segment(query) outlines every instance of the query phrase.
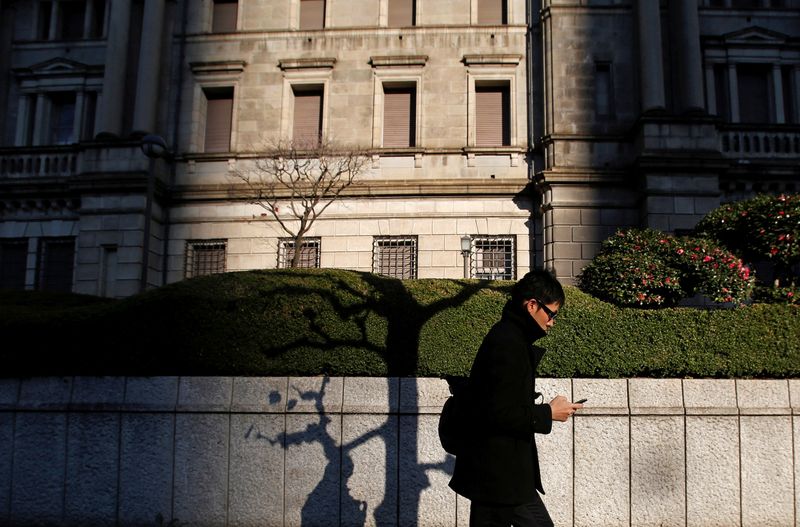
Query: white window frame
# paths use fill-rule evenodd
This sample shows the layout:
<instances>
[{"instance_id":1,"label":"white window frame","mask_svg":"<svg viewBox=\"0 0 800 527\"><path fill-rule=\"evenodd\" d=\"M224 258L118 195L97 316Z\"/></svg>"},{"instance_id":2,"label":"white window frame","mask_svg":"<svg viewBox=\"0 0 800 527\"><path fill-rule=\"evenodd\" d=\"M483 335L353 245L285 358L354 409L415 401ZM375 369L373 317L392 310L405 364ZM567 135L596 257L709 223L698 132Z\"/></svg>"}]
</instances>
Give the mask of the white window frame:
<instances>
[{"instance_id":1,"label":"white window frame","mask_svg":"<svg viewBox=\"0 0 800 527\"><path fill-rule=\"evenodd\" d=\"M322 120L320 134L323 143L328 137L330 94L330 82L335 59L324 59L294 60L281 61L280 66L284 72L281 102L281 115L280 138L291 141L293 134L294 102L294 87L322 87Z\"/></svg>"}]
</instances>

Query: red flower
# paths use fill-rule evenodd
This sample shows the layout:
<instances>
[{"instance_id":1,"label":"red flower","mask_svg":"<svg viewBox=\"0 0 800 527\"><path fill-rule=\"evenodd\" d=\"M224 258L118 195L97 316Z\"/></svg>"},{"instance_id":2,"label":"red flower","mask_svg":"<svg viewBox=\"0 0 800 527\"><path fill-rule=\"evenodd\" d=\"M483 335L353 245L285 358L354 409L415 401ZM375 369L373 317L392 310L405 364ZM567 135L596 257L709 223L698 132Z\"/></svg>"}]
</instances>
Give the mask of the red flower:
<instances>
[{"instance_id":1,"label":"red flower","mask_svg":"<svg viewBox=\"0 0 800 527\"><path fill-rule=\"evenodd\" d=\"M784 211L780 211L779 210L778 215L782 216L786 214L785 213Z\"/></svg>"},{"instance_id":2,"label":"red flower","mask_svg":"<svg viewBox=\"0 0 800 527\"><path fill-rule=\"evenodd\" d=\"M683 255L685 253L684 249L680 248L676 251L678 255Z\"/></svg>"},{"instance_id":3,"label":"red flower","mask_svg":"<svg viewBox=\"0 0 800 527\"><path fill-rule=\"evenodd\" d=\"M770 250L771 255L776 255L779 251L779 249L775 247L772 247Z\"/></svg>"},{"instance_id":4,"label":"red flower","mask_svg":"<svg viewBox=\"0 0 800 527\"><path fill-rule=\"evenodd\" d=\"M790 290L787 294L787 297L792 298L794 295L795 294L791 291Z\"/></svg>"},{"instance_id":5,"label":"red flower","mask_svg":"<svg viewBox=\"0 0 800 527\"><path fill-rule=\"evenodd\" d=\"M704 257L703 262L706 263L714 259L712 257L707 255L707 256Z\"/></svg>"}]
</instances>

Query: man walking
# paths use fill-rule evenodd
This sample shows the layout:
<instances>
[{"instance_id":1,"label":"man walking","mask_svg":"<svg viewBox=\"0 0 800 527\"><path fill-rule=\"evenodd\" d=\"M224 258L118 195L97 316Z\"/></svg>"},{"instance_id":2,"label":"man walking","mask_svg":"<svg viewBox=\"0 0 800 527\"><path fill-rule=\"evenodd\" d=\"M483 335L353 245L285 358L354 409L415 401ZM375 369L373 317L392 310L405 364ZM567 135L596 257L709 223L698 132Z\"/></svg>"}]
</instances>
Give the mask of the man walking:
<instances>
[{"instance_id":1,"label":"man walking","mask_svg":"<svg viewBox=\"0 0 800 527\"><path fill-rule=\"evenodd\" d=\"M454 473L450 486L459 494L471 500L470 527L528 527L553 526L552 521L538 493L543 492L534 433L546 434L550 432L553 420L564 422L583 406L558 395L549 403L535 404L535 373L544 351L531 343L546 335L553 325L565 298L562 286L551 273L538 269L527 274L513 286L511 298L504 308L501 319L489 332L480 347L471 370L466 404L462 406L463 446L457 455Z\"/></svg>"}]
</instances>

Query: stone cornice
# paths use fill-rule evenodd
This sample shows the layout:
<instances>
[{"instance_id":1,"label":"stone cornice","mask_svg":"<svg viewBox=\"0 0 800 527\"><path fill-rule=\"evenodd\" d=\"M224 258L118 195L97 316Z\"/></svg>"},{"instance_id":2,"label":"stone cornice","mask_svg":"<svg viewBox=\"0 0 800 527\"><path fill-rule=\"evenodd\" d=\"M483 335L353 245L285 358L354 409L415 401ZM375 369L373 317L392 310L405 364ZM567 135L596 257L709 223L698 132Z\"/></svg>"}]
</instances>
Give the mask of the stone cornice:
<instances>
[{"instance_id":1,"label":"stone cornice","mask_svg":"<svg viewBox=\"0 0 800 527\"><path fill-rule=\"evenodd\" d=\"M411 55L405 56L393 55L391 56L374 56L370 57L370 63L373 68L384 67L421 67L425 66L428 60L428 55Z\"/></svg>"},{"instance_id":2,"label":"stone cornice","mask_svg":"<svg viewBox=\"0 0 800 527\"><path fill-rule=\"evenodd\" d=\"M231 74L239 74L243 72L247 64L245 60L226 60L224 61L204 61L190 62L190 66L193 74L197 75L220 74L218 73Z\"/></svg>"},{"instance_id":3,"label":"stone cornice","mask_svg":"<svg viewBox=\"0 0 800 527\"><path fill-rule=\"evenodd\" d=\"M280 59L278 65L280 69L284 71L288 70L305 69L332 69L336 63L336 58L328 57L323 58L310 58L288 59Z\"/></svg>"},{"instance_id":4,"label":"stone cornice","mask_svg":"<svg viewBox=\"0 0 800 527\"><path fill-rule=\"evenodd\" d=\"M470 54L468 55L464 55L462 60L466 66L498 65L503 66L518 66L523 56L519 54Z\"/></svg>"}]
</instances>

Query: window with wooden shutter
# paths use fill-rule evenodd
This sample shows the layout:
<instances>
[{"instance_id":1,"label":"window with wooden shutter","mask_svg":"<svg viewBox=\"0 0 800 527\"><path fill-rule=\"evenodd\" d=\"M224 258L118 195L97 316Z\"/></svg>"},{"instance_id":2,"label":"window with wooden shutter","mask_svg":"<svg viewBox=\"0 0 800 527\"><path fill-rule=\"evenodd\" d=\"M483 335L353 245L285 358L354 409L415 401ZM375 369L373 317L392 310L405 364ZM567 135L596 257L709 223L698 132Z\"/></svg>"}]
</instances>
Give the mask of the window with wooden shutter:
<instances>
[{"instance_id":1,"label":"window with wooden shutter","mask_svg":"<svg viewBox=\"0 0 800 527\"><path fill-rule=\"evenodd\" d=\"M6 239L0 240L0 289L23 290L25 289L27 266L28 242L28 238L16 238L14 239Z\"/></svg>"},{"instance_id":2,"label":"window with wooden shutter","mask_svg":"<svg viewBox=\"0 0 800 527\"><path fill-rule=\"evenodd\" d=\"M505 146L510 145L510 99L508 86L476 86L475 90L476 102L475 110L476 132L476 146Z\"/></svg>"},{"instance_id":3,"label":"window with wooden shutter","mask_svg":"<svg viewBox=\"0 0 800 527\"><path fill-rule=\"evenodd\" d=\"M416 0L389 0L388 9L388 27L406 27L415 25L415 7Z\"/></svg>"},{"instance_id":4,"label":"window with wooden shutter","mask_svg":"<svg viewBox=\"0 0 800 527\"><path fill-rule=\"evenodd\" d=\"M300 0L300 29L305 30L324 29L325 11L325 0Z\"/></svg>"},{"instance_id":5,"label":"window with wooden shutter","mask_svg":"<svg viewBox=\"0 0 800 527\"><path fill-rule=\"evenodd\" d=\"M223 88L221 89L210 89L204 91L207 103L206 114L205 142L204 147L204 152L226 152L230 151L230 146L231 126L233 106L233 88Z\"/></svg>"},{"instance_id":6,"label":"window with wooden shutter","mask_svg":"<svg viewBox=\"0 0 800 527\"><path fill-rule=\"evenodd\" d=\"M508 23L507 18L507 5L506 0L478 0L478 23L482 25L503 25Z\"/></svg>"},{"instance_id":7,"label":"window with wooden shutter","mask_svg":"<svg viewBox=\"0 0 800 527\"><path fill-rule=\"evenodd\" d=\"M63 238L43 238L40 242L38 264L38 279L37 288L41 290L67 292L72 291L75 249L75 237L65 237Z\"/></svg>"},{"instance_id":8,"label":"window with wooden shutter","mask_svg":"<svg viewBox=\"0 0 800 527\"><path fill-rule=\"evenodd\" d=\"M406 148L415 146L416 91L415 87L384 87L384 111L383 134L383 146L387 148Z\"/></svg>"},{"instance_id":9,"label":"window with wooden shutter","mask_svg":"<svg viewBox=\"0 0 800 527\"><path fill-rule=\"evenodd\" d=\"M303 88L294 88L294 102L293 139L294 143L300 147L313 148L317 147L321 141L323 89L319 87L313 88Z\"/></svg>"},{"instance_id":10,"label":"window with wooden shutter","mask_svg":"<svg viewBox=\"0 0 800 527\"><path fill-rule=\"evenodd\" d=\"M238 11L238 0L214 0L212 24L212 33L219 33L235 32L236 28Z\"/></svg>"}]
</instances>

